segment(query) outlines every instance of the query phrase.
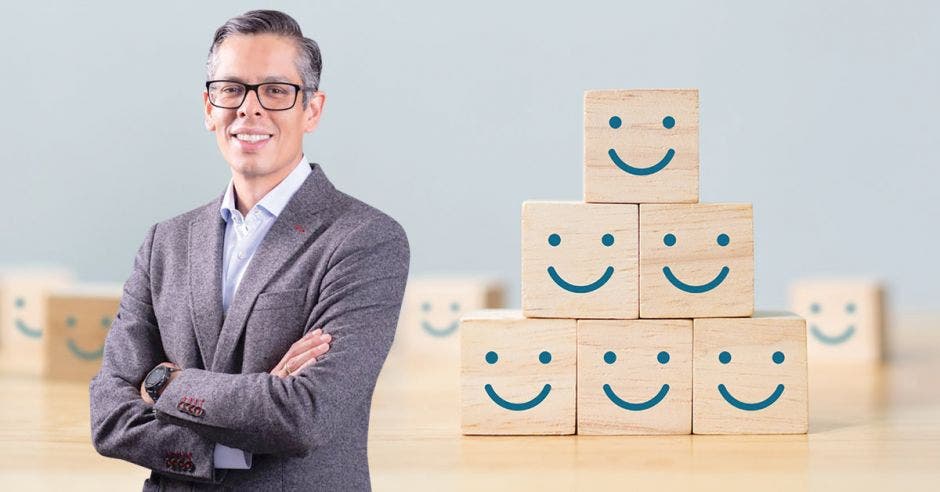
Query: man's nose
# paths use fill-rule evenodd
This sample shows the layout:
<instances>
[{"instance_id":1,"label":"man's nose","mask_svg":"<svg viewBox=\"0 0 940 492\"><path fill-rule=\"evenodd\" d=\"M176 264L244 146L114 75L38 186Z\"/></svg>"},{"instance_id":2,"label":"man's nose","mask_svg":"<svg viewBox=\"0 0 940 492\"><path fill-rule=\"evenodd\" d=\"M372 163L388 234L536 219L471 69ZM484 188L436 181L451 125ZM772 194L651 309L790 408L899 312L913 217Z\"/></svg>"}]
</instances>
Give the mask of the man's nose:
<instances>
[{"instance_id":1,"label":"man's nose","mask_svg":"<svg viewBox=\"0 0 940 492\"><path fill-rule=\"evenodd\" d=\"M257 115L261 115L263 108L260 103L259 96L257 90L249 90L242 104L238 109L238 116L247 116L248 114Z\"/></svg>"}]
</instances>

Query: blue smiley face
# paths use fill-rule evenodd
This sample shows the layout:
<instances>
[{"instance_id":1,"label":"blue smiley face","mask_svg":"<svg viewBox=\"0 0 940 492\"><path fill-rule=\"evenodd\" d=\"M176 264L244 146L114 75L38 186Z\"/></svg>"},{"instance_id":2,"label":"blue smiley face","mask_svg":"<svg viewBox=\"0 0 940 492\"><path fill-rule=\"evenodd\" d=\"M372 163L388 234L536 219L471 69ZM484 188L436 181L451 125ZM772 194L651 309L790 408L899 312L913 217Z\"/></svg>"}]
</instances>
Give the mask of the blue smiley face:
<instances>
[{"instance_id":1,"label":"blue smiley face","mask_svg":"<svg viewBox=\"0 0 940 492\"><path fill-rule=\"evenodd\" d=\"M610 384L603 384L603 390L608 399L617 406L623 409L631 411L642 411L650 409L661 402L666 396L670 389L669 384L663 384L658 392L651 398L643 402L635 403L627 401L619 397L613 390ZM612 351L607 351L603 357L605 363L610 364L614 364L617 359L616 353ZM668 363L670 359L670 354L666 351L661 351L657 356L657 360L660 364L664 365Z\"/></svg>"},{"instance_id":2,"label":"blue smiley face","mask_svg":"<svg viewBox=\"0 0 940 492\"><path fill-rule=\"evenodd\" d=\"M608 150L608 154L612 162L621 170L629 174L637 176L644 176L656 173L665 168L672 160L676 153L673 148L668 148L660 161L646 167L635 167L622 160L615 149L612 148ZM670 130L675 126L676 122L675 118L671 116L665 116L662 121L662 125L665 129ZM622 120L619 116L615 115L609 119L608 123L611 128L615 130L619 129L622 125Z\"/></svg>"},{"instance_id":3,"label":"blue smiley face","mask_svg":"<svg viewBox=\"0 0 940 492\"><path fill-rule=\"evenodd\" d=\"M451 322L444 326L436 326L428 321L426 318L421 320L421 326L424 331L434 337L446 337L452 334L457 330L459 323L460 303L453 301L448 306L449 312L454 318ZM423 302L421 308L422 312L427 316L433 311L433 305L429 302Z\"/></svg>"},{"instance_id":4,"label":"blue smiley face","mask_svg":"<svg viewBox=\"0 0 940 492\"><path fill-rule=\"evenodd\" d=\"M80 348L73 338L67 338L66 345L72 354L81 359L91 361L99 359L103 356L104 345L92 350ZM74 331L77 325L78 321L74 316L68 316L65 320L65 324L69 331ZM105 316L100 319L100 327L106 330L110 328L113 320L109 317Z\"/></svg>"},{"instance_id":5,"label":"blue smiley face","mask_svg":"<svg viewBox=\"0 0 940 492\"><path fill-rule=\"evenodd\" d=\"M855 323L849 323L838 335L830 335L821 330L816 323L810 323L809 327L812 335L821 342L828 345L838 345L845 342L853 336L855 332ZM844 311L848 316L852 316L856 313L857 308L854 302L848 302L844 307ZM823 309L822 305L815 301L810 307L810 312L814 315L818 315L822 313Z\"/></svg>"},{"instance_id":6,"label":"blue smiley face","mask_svg":"<svg viewBox=\"0 0 940 492\"><path fill-rule=\"evenodd\" d=\"M42 334L42 329L37 327L35 328L30 326L19 317L14 317L14 324L18 331L29 338L41 338ZM25 308L26 300L22 297L17 297L14 302L15 307L17 310Z\"/></svg>"},{"instance_id":7,"label":"blue smiley face","mask_svg":"<svg viewBox=\"0 0 940 492\"><path fill-rule=\"evenodd\" d=\"M535 397L527 401L519 403L511 402L500 397L491 384L488 383L484 385L484 390L488 397L495 403L502 408L513 411L524 411L535 407L545 400L551 390L551 385L546 383ZM538 359L541 364L546 365L550 363L552 359L552 355L549 351L545 350L539 354ZM499 359L498 354L494 351L490 351L485 354L485 360L488 364L493 365L497 363Z\"/></svg>"},{"instance_id":8,"label":"blue smiley face","mask_svg":"<svg viewBox=\"0 0 940 492\"><path fill-rule=\"evenodd\" d=\"M723 266L715 277L711 280L703 284L694 285L681 281L673 272L669 265L663 267L663 273L666 279L676 288L684 292L695 294L708 292L716 288L723 282L730 272L729 266ZM667 233L663 238L663 243L668 247L672 247L676 245L677 241L677 237L672 233ZM726 247L730 242L730 237L724 233L720 233L716 238L716 242L719 247Z\"/></svg>"},{"instance_id":9,"label":"blue smiley face","mask_svg":"<svg viewBox=\"0 0 940 492\"><path fill-rule=\"evenodd\" d=\"M734 397L729 391L724 384L718 384L717 389L726 402L738 409L748 411L757 411L765 409L777 401L783 393L785 388L783 384L778 384L773 392L766 399L752 403L744 402ZM731 353L727 351L722 351L718 357L719 362L724 365L731 363L732 359ZM778 365L782 364L785 360L784 352L777 351L772 354L771 358L774 363Z\"/></svg>"},{"instance_id":10,"label":"blue smiley face","mask_svg":"<svg viewBox=\"0 0 940 492\"><path fill-rule=\"evenodd\" d=\"M597 290L607 283L613 275L615 270L613 266L608 265L602 275L594 281L587 284L581 285L574 284L567 281L557 272L554 266L548 266L547 271L549 276L556 285L569 292L580 294L589 293ZM553 233L548 236L548 242L551 247L555 248L560 246L562 242L561 236L557 233ZM613 246L615 239L611 233L606 233L601 236L600 241L603 246L608 247Z\"/></svg>"}]
</instances>

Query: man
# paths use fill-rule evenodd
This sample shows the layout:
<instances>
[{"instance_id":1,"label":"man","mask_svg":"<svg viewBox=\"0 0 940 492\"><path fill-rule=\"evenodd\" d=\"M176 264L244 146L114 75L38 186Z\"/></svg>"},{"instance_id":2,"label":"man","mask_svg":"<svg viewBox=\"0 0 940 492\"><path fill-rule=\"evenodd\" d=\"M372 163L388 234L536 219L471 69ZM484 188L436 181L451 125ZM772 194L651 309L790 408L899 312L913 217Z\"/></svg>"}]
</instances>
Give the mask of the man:
<instances>
[{"instance_id":1,"label":"man","mask_svg":"<svg viewBox=\"0 0 940 492\"><path fill-rule=\"evenodd\" d=\"M151 226L137 255L114 323L107 338L102 368L90 385L91 424L94 444L100 454L129 461L153 470L144 490L205 489L361 490L370 488L366 450L370 403L376 380L393 339L408 270L409 252L407 237L397 221L334 188L318 165L308 163L302 151L302 136L316 129L326 97L318 90L321 62L317 43L304 37L294 19L277 11L250 11L219 27L210 50L204 97L206 128L214 132L220 149L233 174L226 192L202 207Z\"/></svg>"}]
</instances>

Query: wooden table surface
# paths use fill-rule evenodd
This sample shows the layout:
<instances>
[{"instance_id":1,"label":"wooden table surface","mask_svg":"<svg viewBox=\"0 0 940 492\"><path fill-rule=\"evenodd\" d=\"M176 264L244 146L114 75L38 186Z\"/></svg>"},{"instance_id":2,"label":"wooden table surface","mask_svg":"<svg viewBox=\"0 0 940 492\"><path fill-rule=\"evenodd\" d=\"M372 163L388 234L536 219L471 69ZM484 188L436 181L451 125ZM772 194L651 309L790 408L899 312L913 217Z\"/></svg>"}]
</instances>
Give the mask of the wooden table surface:
<instances>
[{"instance_id":1,"label":"wooden table surface","mask_svg":"<svg viewBox=\"0 0 940 492\"><path fill-rule=\"evenodd\" d=\"M376 490L637 490L707 489L760 491L801 489L860 490L934 489L940 485L940 315L908 315L895 322L890 331L890 361L882 366L812 367L810 374L810 434L801 436L723 436L609 437L591 436L463 437L458 432L457 382L455 365L416 364L414 358L390 357L374 395L369 450L373 484ZM149 471L135 465L98 456L90 443L87 385L0 375L0 490L139 490Z\"/></svg>"}]
</instances>

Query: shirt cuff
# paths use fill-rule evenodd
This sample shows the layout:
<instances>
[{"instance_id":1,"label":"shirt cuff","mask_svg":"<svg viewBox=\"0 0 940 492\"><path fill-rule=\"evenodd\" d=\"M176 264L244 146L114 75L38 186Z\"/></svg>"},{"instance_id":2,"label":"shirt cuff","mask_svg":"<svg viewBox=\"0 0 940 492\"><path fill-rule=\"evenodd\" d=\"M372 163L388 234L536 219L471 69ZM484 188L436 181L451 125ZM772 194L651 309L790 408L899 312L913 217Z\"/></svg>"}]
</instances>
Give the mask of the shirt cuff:
<instances>
[{"instance_id":1,"label":"shirt cuff","mask_svg":"<svg viewBox=\"0 0 940 492\"><path fill-rule=\"evenodd\" d=\"M251 469L252 454L242 450L225 446L221 444L215 444L214 453L214 467L220 469Z\"/></svg>"}]
</instances>

